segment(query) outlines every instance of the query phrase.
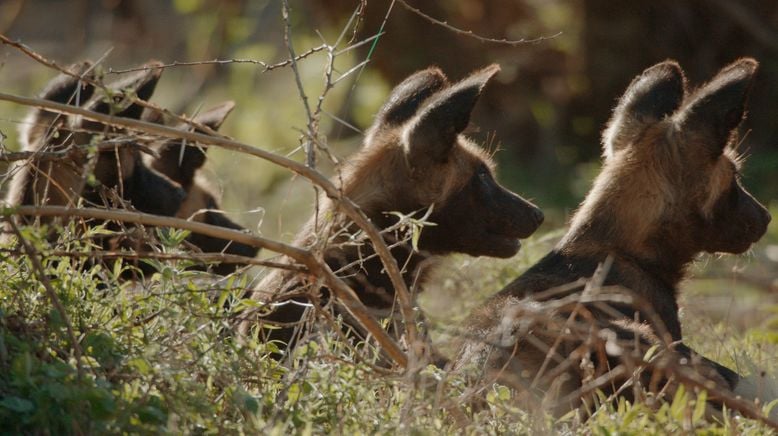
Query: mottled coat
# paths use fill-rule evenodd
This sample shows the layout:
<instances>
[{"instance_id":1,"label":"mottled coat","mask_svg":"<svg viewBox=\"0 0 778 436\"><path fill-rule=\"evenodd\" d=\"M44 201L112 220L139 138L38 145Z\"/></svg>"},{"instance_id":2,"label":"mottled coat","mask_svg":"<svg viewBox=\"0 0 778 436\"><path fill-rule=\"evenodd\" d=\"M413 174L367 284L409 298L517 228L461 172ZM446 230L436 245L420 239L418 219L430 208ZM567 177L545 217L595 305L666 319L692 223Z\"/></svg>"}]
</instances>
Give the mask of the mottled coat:
<instances>
[{"instance_id":1,"label":"mottled coat","mask_svg":"<svg viewBox=\"0 0 778 436\"><path fill-rule=\"evenodd\" d=\"M422 228L417 251L391 233L385 236L402 271L404 280L414 290L422 289L425 275L437 256L458 252L478 256L510 257L519 250L519 239L531 235L542 222L543 215L535 206L499 185L494 178L494 165L485 151L462 135L469 122L470 114L484 86L499 69L494 65L474 73L458 83L450 84L441 71L432 68L415 73L395 88L377 116L365 139L363 148L342 167L334 180L379 229L388 229L397 222L397 216L389 212L420 215L432 208L428 221L435 225ZM307 247L321 244L324 260L354 289L361 300L378 315L387 317L393 309L395 293L389 279L369 243L354 244L351 239L358 229L329 198L321 197L319 210L297 237L296 244ZM285 328L261 331L265 338L289 344L295 341L295 327L309 314L313 314L322 303L329 301L329 293L313 278L289 272L275 271L263 279L251 297L267 304L265 314L245 313L239 328L244 335L255 325L271 324Z\"/></svg>"},{"instance_id":2,"label":"mottled coat","mask_svg":"<svg viewBox=\"0 0 778 436\"><path fill-rule=\"evenodd\" d=\"M683 339L678 313L679 284L698 253L743 253L765 233L771 215L742 186L738 176L739 160L736 155L737 128L745 114L745 103L757 65L753 59L742 59L721 70L710 82L689 94L681 68L669 60L647 69L631 83L617 106L603 135L604 165L591 190L572 219L570 229L553 251L477 309L467 321L465 338L455 365L460 368L473 366L482 370L487 380L499 380L522 390L526 398L545 398L545 405L560 413L574 407L596 388L612 393L631 374L650 345L674 348L681 361L727 389L736 389L740 379L736 373L699 356L679 342ZM599 286L586 287L578 280L591 278L607 258L609 263ZM647 385L661 385L656 374L646 373L642 381Z\"/></svg>"}]
</instances>

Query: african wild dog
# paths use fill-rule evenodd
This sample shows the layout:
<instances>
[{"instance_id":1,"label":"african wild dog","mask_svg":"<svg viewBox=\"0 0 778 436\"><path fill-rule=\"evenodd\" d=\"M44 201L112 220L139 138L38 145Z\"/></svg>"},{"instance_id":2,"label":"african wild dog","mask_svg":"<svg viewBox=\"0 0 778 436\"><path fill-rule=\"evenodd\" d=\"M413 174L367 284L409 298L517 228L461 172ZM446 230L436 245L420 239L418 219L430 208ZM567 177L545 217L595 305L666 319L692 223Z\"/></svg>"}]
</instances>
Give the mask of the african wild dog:
<instances>
[{"instance_id":1,"label":"african wild dog","mask_svg":"<svg viewBox=\"0 0 778 436\"><path fill-rule=\"evenodd\" d=\"M77 205L82 197L87 205L115 204L120 207L130 206L139 211L161 215L189 218L234 229L242 228L214 210L219 207L205 182L196 178L196 173L205 161L205 148L196 144L183 145L179 140L156 140L146 147L158 155L144 161L141 152L143 137L76 116L61 115L41 109L34 109L29 114L20 133L20 141L25 151L62 152L65 156L54 160L33 158L17 166L7 197L8 205ZM111 113L118 116L160 122L152 116L153 112L136 103L127 103L124 96L134 94L147 101L153 93L162 71L155 63L149 63L145 69L109 85L106 96L89 83L80 81L77 77L83 77L94 81L91 62L84 62L69 69L76 77L62 73L49 82L41 97L55 102L73 104L101 113ZM238 243L199 235L190 235L188 240L199 249L209 252L224 252L253 257L258 250ZM228 102L195 117L193 121L217 130L235 104ZM128 244L138 247L141 241L121 241L119 237L105 241L107 248L115 249ZM236 265L215 265L214 270L219 273L229 273ZM86 145L97 143L98 148L95 157L90 157ZM94 174L97 184L87 184L90 174Z\"/></svg>"},{"instance_id":2,"label":"african wild dog","mask_svg":"<svg viewBox=\"0 0 778 436\"><path fill-rule=\"evenodd\" d=\"M434 208L427 220L436 225L422 228L417 252L410 243L398 243L397 239L387 238L394 256L403 270L403 277L409 286L423 287L424 278L436 256L457 252L478 256L510 257L520 249L519 239L531 235L543 221L543 214L537 207L499 185L494 178L494 165L485 151L461 135L469 122L470 114L485 85L500 69L494 64L452 85L438 68L430 68L413 74L395 88L377 116L365 139L363 148L349 162L335 181L340 184L345 195L355 201L378 228L387 229L397 222L397 217L389 212L409 214ZM388 315L394 304L394 288L369 244L361 245L348 244L357 227L329 199L322 197L322 207L297 237L297 244L307 247L333 236L324 249L324 261L345 279L366 306L382 316ZM269 324L283 327L263 331L266 340L278 340L291 346L303 332L294 328L320 308L307 311L303 303L329 300L327 290L317 293L315 281L303 275L277 270L265 277L256 288L252 298L270 304L270 313L262 316L249 312L243 315L239 330L244 335L255 325Z\"/></svg>"},{"instance_id":3,"label":"african wild dog","mask_svg":"<svg viewBox=\"0 0 778 436\"><path fill-rule=\"evenodd\" d=\"M158 156L145 156L147 164L152 168L164 174L182 187L186 194L176 213L177 217L236 230L244 230L243 227L229 219L220 209L217 198L205 177L199 171L206 161L207 145L187 144L180 140L167 140L152 144L152 148ZM194 233L188 236L186 241L200 251L208 253L225 253L247 257L254 257L258 252L258 248L237 242ZM218 129L235 106L230 100L194 117L193 121L214 130ZM233 272L242 265L223 263L210 266L213 273L225 275ZM146 111L143 118L152 121L158 121L152 112ZM183 129L187 126L179 126Z\"/></svg>"},{"instance_id":4,"label":"african wild dog","mask_svg":"<svg viewBox=\"0 0 778 436\"><path fill-rule=\"evenodd\" d=\"M108 140L121 138L122 133L116 129L75 116L66 116L35 108L29 114L20 133L20 142L25 151L58 152L68 153L65 157L56 159L41 159L33 158L17 167L7 198L7 204L48 205L76 205L82 196L88 203L102 204L103 188L118 189L119 197L130 202L139 210L162 215L174 215L185 194L182 189L166 177L142 164L137 146L111 145ZM91 86L72 76L62 73L50 82L40 97L60 103L77 104L97 112L114 114L121 117L139 118L144 108L136 104L124 105L123 93L117 92L110 103ZM159 77L159 70L153 69L148 72L132 75L111 87L116 91L129 87L142 99L149 98ZM93 79L91 63L85 62L71 67L70 71L76 75ZM105 140L94 159L90 159L87 145L98 139L101 134ZM86 182L91 172L100 185L94 187ZM158 195L147 195L153 191Z\"/></svg>"},{"instance_id":5,"label":"african wild dog","mask_svg":"<svg viewBox=\"0 0 778 436\"><path fill-rule=\"evenodd\" d=\"M745 103L758 62L743 58L721 70L710 82L687 95L686 80L679 65L669 60L649 68L634 80L621 98L603 135L604 165L592 189L572 219L570 229L554 250L475 311L466 324L465 338L454 366L459 369L478 368L487 383L495 380L517 388L526 400L542 396L557 414L578 406L596 387L610 394L632 374L631 357L643 358L641 348L659 344L672 356L673 362L690 364L695 373L710 379L725 389L743 390L739 375L698 355L683 344L677 304L678 286L691 262L701 252L742 254L765 233L771 215L742 186L738 175L737 128L745 114ZM574 282L593 276L596 268L610 257L612 263L598 291ZM643 372L642 384L662 386L660 370ZM610 340L597 342L591 335ZM620 394L632 394L631 387Z\"/></svg>"}]
</instances>

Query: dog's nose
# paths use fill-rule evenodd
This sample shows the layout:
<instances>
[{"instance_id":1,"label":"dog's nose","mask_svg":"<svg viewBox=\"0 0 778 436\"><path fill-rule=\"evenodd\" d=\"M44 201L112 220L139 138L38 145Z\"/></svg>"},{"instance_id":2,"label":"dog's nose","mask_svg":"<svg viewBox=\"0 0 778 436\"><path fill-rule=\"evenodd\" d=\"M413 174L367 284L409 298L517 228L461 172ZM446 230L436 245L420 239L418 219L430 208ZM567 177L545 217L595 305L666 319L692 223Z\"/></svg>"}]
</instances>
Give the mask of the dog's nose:
<instances>
[{"instance_id":1,"label":"dog's nose","mask_svg":"<svg viewBox=\"0 0 778 436\"><path fill-rule=\"evenodd\" d=\"M536 225L540 226L543 223L544 219L544 215L540 208L535 208L533 211L533 218L536 224Z\"/></svg>"}]
</instances>

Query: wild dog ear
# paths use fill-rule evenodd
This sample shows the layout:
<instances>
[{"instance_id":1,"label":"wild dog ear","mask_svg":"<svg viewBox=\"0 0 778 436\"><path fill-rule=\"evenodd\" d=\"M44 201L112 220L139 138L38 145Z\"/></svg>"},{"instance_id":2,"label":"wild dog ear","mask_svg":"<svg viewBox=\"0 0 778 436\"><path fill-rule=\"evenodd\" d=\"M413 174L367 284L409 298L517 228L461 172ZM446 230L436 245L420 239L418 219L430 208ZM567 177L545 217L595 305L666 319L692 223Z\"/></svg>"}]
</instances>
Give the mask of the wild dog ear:
<instances>
[{"instance_id":1,"label":"wild dog ear","mask_svg":"<svg viewBox=\"0 0 778 436\"><path fill-rule=\"evenodd\" d=\"M374 122L374 126L383 127L399 126L414 116L422 103L439 90L448 85L448 80L441 70L436 67L431 67L414 73L394 88L386 102L379 111Z\"/></svg>"},{"instance_id":2,"label":"wild dog ear","mask_svg":"<svg viewBox=\"0 0 778 436\"><path fill-rule=\"evenodd\" d=\"M422 165L426 162L444 162L455 143L458 135L463 132L469 122L471 113L485 85L500 69L499 65L494 64L472 74L463 80L434 95L409 124L404 131L403 140L406 154L411 165Z\"/></svg>"},{"instance_id":3,"label":"wild dog ear","mask_svg":"<svg viewBox=\"0 0 778 436\"><path fill-rule=\"evenodd\" d=\"M81 105L90 99L94 91L94 86L81 81L75 76L61 73L47 83L39 98L65 104ZM28 117L27 127L21 130L21 135L20 139L25 148L47 134L49 128L56 118L64 116L37 108L31 111ZM66 70L78 77L93 79L92 62L86 61L69 66Z\"/></svg>"},{"instance_id":4,"label":"wild dog ear","mask_svg":"<svg viewBox=\"0 0 778 436\"><path fill-rule=\"evenodd\" d=\"M82 103L88 100L92 95L94 91L94 87L86 83L79 80L76 76L92 79L93 75L91 70L92 64L89 60L69 66L66 70L74 75L61 73L47 84L40 96L43 99L65 104L71 104Z\"/></svg>"},{"instance_id":5,"label":"wild dog ear","mask_svg":"<svg viewBox=\"0 0 778 436\"><path fill-rule=\"evenodd\" d=\"M675 61L668 60L647 69L633 80L619 101L603 135L604 150L606 157L612 155L614 151L629 145L640 132L648 125L655 123L672 114L680 105L684 98L686 87L685 79L682 69Z\"/></svg>"},{"instance_id":6,"label":"wild dog ear","mask_svg":"<svg viewBox=\"0 0 778 436\"><path fill-rule=\"evenodd\" d=\"M203 113L200 114L195 117L194 121L210 128L217 131L235 107L235 101L225 101Z\"/></svg>"},{"instance_id":7,"label":"wild dog ear","mask_svg":"<svg viewBox=\"0 0 778 436\"><path fill-rule=\"evenodd\" d=\"M758 65L757 61L751 58L743 58L722 69L711 81L699 89L689 100L677 116L680 124L683 128L707 134L710 138L709 144L712 152L718 156L724 149L729 142L735 130L742 121L745 114L745 106Z\"/></svg>"},{"instance_id":8,"label":"wild dog ear","mask_svg":"<svg viewBox=\"0 0 778 436\"><path fill-rule=\"evenodd\" d=\"M202 146L195 146L191 144L184 146L182 140L171 140L163 143L158 149L159 158L153 160L152 167L188 189L193 182L196 171L204 165L206 158L205 152L208 147ZM196 116L193 120L216 131L235 107L234 101L226 101ZM201 129L194 129L198 132L202 133ZM179 128L186 128L185 124Z\"/></svg>"},{"instance_id":9,"label":"wild dog ear","mask_svg":"<svg viewBox=\"0 0 778 436\"><path fill-rule=\"evenodd\" d=\"M113 91L133 92L140 99L146 101L151 98L162 73L161 63L157 61L151 61L144 65L143 69L127 76L118 81L111 84L109 88ZM144 107L136 103L132 103L115 114L127 118L140 119L144 112ZM111 109L111 104L102 98L92 104L92 110L102 113L110 113ZM116 96L114 103L120 103L122 100L121 96Z\"/></svg>"}]
</instances>

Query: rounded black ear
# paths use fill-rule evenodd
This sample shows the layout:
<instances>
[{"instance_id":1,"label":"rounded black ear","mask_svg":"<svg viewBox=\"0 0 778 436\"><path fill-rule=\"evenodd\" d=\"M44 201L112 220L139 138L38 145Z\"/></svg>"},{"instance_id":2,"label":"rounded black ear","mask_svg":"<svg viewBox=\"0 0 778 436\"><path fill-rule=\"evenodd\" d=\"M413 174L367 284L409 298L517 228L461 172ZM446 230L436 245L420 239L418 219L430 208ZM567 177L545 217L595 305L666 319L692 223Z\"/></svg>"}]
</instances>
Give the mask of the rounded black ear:
<instances>
[{"instance_id":1,"label":"rounded black ear","mask_svg":"<svg viewBox=\"0 0 778 436\"><path fill-rule=\"evenodd\" d=\"M217 131L235 107L235 101L226 101L198 115L194 119L194 121L210 128Z\"/></svg>"},{"instance_id":2,"label":"rounded black ear","mask_svg":"<svg viewBox=\"0 0 778 436\"><path fill-rule=\"evenodd\" d=\"M133 93L140 99L145 101L149 100L152 96L163 71L160 67L162 64L157 61L150 61L144 65L143 69L128 75L109 85L109 89L117 94L115 97L113 104L119 104L123 101L123 96L118 94L120 92L128 92ZM140 119L144 112L144 107L135 103L133 103L113 114L128 118ZM112 108L112 104L106 101L102 98L98 98L92 105L92 110L101 113L111 113Z\"/></svg>"},{"instance_id":3,"label":"rounded black ear","mask_svg":"<svg viewBox=\"0 0 778 436\"><path fill-rule=\"evenodd\" d=\"M94 93L94 87L71 75L61 73L49 81L41 93L40 98L64 104L81 105L88 101ZM20 130L20 141L24 150L37 143L41 145L47 141L56 129L54 124L57 119L63 120L68 117L53 112L49 112L36 107L29 112L27 123L28 127ZM89 79L95 79L92 70L92 63L87 61L68 66L66 70L77 76Z\"/></svg>"},{"instance_id":4,"label":"rounded black ear","mask_svg":"<svg viewBox=\"0 0 778 436\"><path fill-rule=\"evenodd\" d=\"M94 87L70 75L61 73L45 85L46 86L39 97L52 101L65 104L80 104L88 100L92 95L94 91ZM74 74L91 80L94 77L92 73L92 64L89 60L69 66L66 70Z\"/></svg>"},{"instance_id":5,"label":"rounded black ear","mask_svg":"<svg viewBox=\"0 0 778 436\"><path fill-rule=\"evenodd\" d=\"M159 157L154 159L151 164L153 168L167 176L187 189L192 185L197 170L203 166L206 160L207 146L172 139L163 142L157 146ZM234 101L226 101L196 116L193 120L214 130L218 130L235 106ZM183 124L177 127L186 130L189 125ZM202 133L200 129L195 130Z\"/></svg>"},{"instance_id":6,"label":"rounded black ear","mask_svg":"<svg viewBox=\"0 0 778 436\"><path fill-rule=\"evenodd\" d=\"M394 88L386 102L379 111L373 124L377 127L393 127L398 126L412 118L425 100L448 84L448 80L441 70L436 67L431 67L414 73Z\"/></svg>"},{"instance_id":7,"label":"rounded black ear","mask_svg":"<svg viewBox=\"0 0 778 436\"><path fill-rule=\"evenodd\" d=\"M675 61L668 60L647 69L633 80L621 98L603 135L603 140L606 156L610 155L613 151L630 145L635 137L647 126L657 122L672 114L681 104L684 98L686 90L686 81L683 71Z\"/></svg>"},{"instance_id":8,"label":"rounded black ear","mask_svg":"<svg viewBox=\"0 0 778 436\"><path fill-rule=\"evenodd\" d=\"M713 153L720 154L728 144L736 129L744 118L746 112L745 108L752 85L754 76L758 68L758 62L751 58L743 58L722 69L711 81L702 87L693 94L678 115L679 122L682 128L692 130L707 135L710 139L708 143Z\"/></svg>"},{"instance_id":9,"label":"rounded black ear","mask_svg":"<svg viewBox=\"0 0 778 436\"><path fill-rule=\"evenodd\" d=\"M409 124L404 132L404 144L410 165L423 165L429 161L442 162L446 160L449 152L456 142L457 136L464 131L469 122L471 113L483 89L488 82L500 69L498 65L494 64L472 74L466 78L432 96Z\"/></svg>"}]
</instances>

